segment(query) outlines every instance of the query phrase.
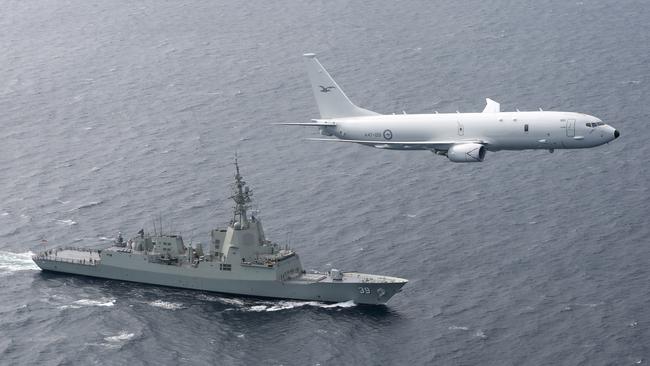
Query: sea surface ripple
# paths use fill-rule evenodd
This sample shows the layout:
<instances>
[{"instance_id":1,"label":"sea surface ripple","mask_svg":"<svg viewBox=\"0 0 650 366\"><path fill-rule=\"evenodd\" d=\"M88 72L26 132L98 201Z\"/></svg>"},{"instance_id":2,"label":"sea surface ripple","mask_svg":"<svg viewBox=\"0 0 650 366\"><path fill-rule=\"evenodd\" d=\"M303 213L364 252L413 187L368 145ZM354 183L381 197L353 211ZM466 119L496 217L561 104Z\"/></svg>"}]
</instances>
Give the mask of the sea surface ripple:
<instances>
[{"instance_id":1,"label":"sea surface ripple","mask_svg":"<svg viewBox=\"0 0 650 366\"><path fill-rule=\"evenodd\" d=\"M650 361L650 194L650 132L650 2L638 0L551 1L369 2L317 1L266 2L176 1L0 1L0 301L0 365L124 364L313 365L643 365ZM227 223L232 205L228 198L236 150L269 237L297 249L307 270L337 268L406 277L411 282L384 307L246 298L44 273L30 261L31 254L44 246L69 245L92 247L110 242L119 230L132 234L161 216L166 227L195 242L208 242L210 229ZM482 110L485 96L501 102L503 109L580 111L597 116L621 130L621 138L607 145L585 150L488 153L483 164L453 164L430 153L385 151L346 144L307 142L302 138L318 136L316 130L270 125L276 122L306 122L318 116L301 55L313 51L355 103L382 113L470 112Z\"/></svg>"}]
</instances>

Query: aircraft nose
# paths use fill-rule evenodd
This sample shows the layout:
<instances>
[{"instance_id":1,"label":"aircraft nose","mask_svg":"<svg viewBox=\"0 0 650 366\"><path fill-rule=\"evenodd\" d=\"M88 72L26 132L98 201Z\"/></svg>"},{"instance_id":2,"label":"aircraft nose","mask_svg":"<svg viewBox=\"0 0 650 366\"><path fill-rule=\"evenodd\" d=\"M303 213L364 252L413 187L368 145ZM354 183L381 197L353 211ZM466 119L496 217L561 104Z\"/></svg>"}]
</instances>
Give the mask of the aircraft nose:
<instances>
[{"instance_id":1,"label":"aircraft nose","mask_svg":"<svg viewBox=\"0 0 650 366\"><path fill-rule=\"evenodd\" d=\"M614 130L614 139L618 138L620 135L619 131L618 130Z\"/></svg>"}]
</instances>

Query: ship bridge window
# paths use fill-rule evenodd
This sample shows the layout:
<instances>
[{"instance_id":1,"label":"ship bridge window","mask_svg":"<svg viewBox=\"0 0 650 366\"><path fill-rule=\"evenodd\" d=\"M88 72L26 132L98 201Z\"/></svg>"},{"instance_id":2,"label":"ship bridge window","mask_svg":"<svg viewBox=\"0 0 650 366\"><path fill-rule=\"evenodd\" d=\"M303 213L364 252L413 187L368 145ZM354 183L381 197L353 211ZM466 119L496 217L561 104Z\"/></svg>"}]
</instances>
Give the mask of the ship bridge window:
<instances>
[{"instance_id":1,"label":"ship bridge window","mask_svg":"<svg viewBox=\"0 0 650 366\"><path fill-rule=\"evenodd\" d=\"M220 270L227 271L231 271L231 264L227 264L227 263L225 264L220 264Z\"/></svg>"}]
</instances>

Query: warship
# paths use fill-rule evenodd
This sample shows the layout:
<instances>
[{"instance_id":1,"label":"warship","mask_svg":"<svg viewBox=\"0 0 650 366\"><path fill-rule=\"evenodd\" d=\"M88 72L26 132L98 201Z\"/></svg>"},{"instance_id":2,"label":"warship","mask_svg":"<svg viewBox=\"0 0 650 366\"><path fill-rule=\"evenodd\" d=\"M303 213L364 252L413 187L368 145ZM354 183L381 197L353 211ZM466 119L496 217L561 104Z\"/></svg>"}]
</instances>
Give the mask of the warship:
<instances>
[{"instance_id":1,"label":"warship","mask_svg":"<svg viewBox=\"0 0 650 366\"><path fill-rule=\"evenodd\" d=\"M114 242L99 249L60 247L43 250L35 254L32 259L42 270L125 281L222 293L238 296L291 299L326 302L343 302L352 301L358 304L384 304L399 291L409 281L401 278L332 269L326 272L304 270L298 254L290 248L266 239L261 220L251 211L252 193L240 174L239 166L235 158L234 194L230 197L235 201L233 217L226 228L213 229L210 233L211 240L206 249L200 244L186 246L181 235L157 233L149 234L141 230L131 239L125 241L120 233Z\"/></svg>"}]
</instances>

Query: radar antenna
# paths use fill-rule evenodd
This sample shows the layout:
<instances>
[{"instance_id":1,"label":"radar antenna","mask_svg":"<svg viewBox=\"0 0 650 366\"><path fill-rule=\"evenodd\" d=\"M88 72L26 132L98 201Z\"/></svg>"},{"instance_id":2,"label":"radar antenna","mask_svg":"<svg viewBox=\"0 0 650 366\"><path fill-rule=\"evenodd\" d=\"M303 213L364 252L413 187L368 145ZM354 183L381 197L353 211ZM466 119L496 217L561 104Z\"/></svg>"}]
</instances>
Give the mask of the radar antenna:
<instances>
[{"instance_id":1,"label":"radar antenna","mask_svg":"<svg viewBox=\"0 0 650 366\"><path fill-rule=\"evenodd\" d=\"M244 229L248 227L248 222L247 211L250 207L252 192L243 180L239 170L237 153L235 156L235 162L234 162L236 170L235 178L235 182L233 186L234 193L230 198L235 201L234 213L234 217L231 223L235 229Z\"/></svg>"}]
</instances>

